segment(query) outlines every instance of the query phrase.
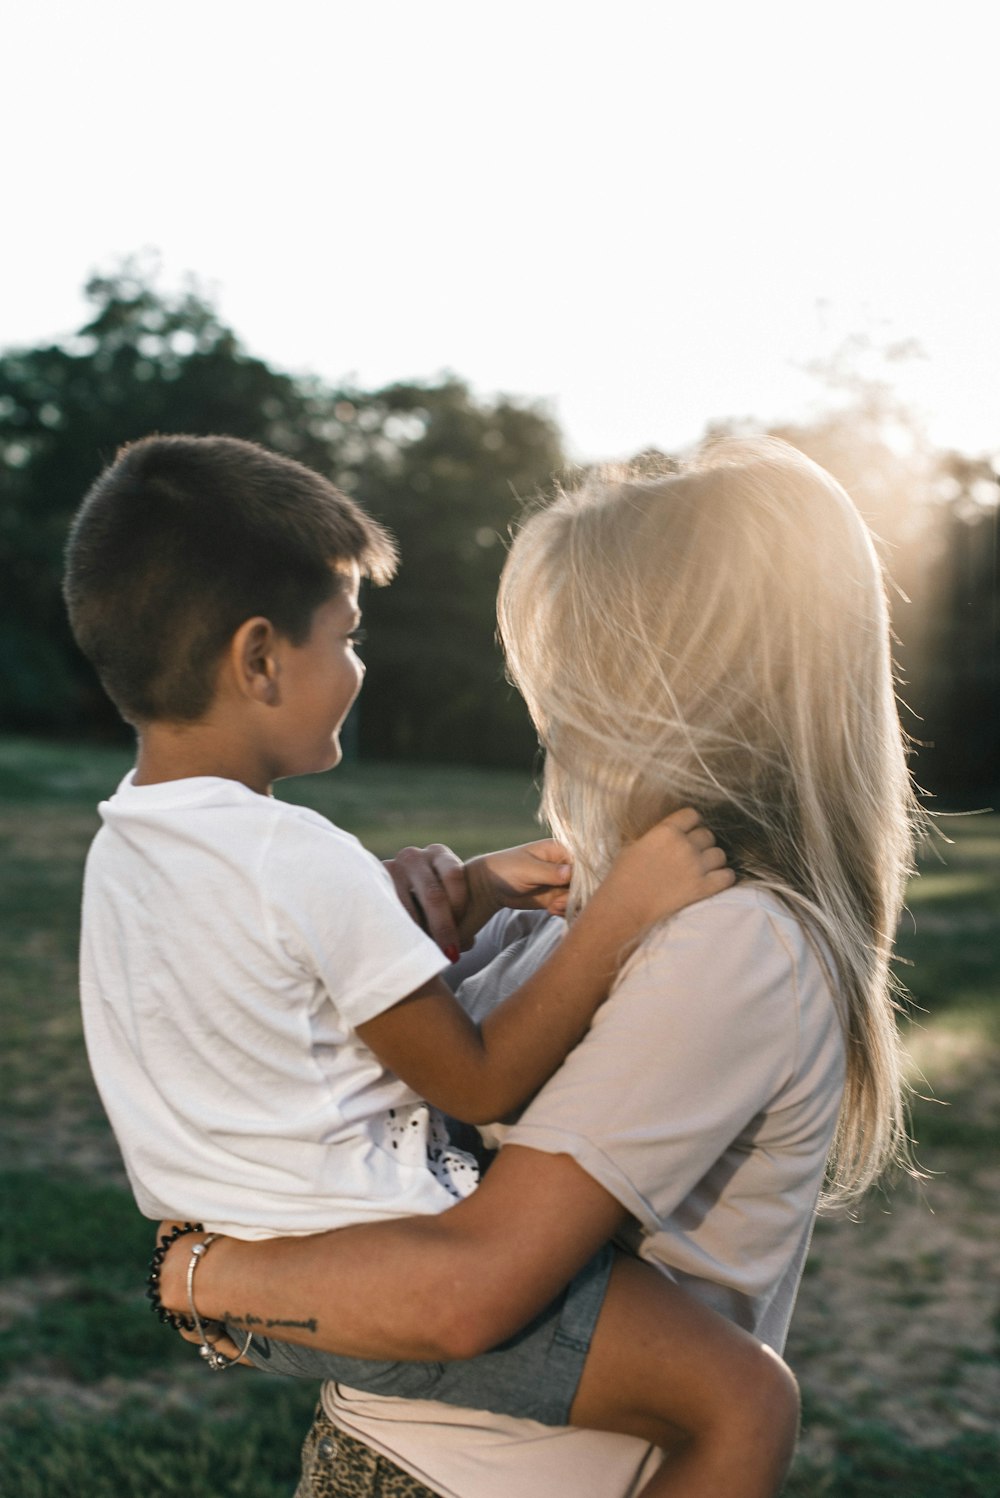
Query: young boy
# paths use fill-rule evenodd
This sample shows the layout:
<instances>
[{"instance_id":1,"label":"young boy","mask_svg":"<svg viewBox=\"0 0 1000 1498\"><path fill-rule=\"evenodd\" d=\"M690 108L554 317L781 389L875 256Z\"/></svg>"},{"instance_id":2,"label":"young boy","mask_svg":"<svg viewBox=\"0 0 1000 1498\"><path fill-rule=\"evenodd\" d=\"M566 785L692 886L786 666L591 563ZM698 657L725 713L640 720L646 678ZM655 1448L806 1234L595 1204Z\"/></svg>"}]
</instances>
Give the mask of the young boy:
<instances>
[{"instance_id":1,"label":"young boy","mask_svg":"<svg viewBox=\"0 0 1000 1498\"><path fill-rule=\"evenodd\" d=\"M473 1124L502 1118L533 1095L583 1034L627 952L650 924L732 882L723 857L693 812L679 813L621 854L606 882L539 971L479 1026L471 1023L439 975L447 961L400 907L384 869L355 840L315 813L272 799L275 779L330 769L340 760L339 733L365 672L356 654L359 579L388 582L396 564L393 543L381 528L322 478L290 460L232 438L165 437L134 443L98 478L77 515L68 545L65 593L75 636L138 739L137 767L100 811L104 822L88 857L83 906L81 988L88 1055L141 1211L151 1218L198 1217L210 1232L250 1237L308 1233L380 1217L439 1212L476 1186L475 1162L451 1146L437 1108ZM445 1366L426 1396L525 1414L520 1388L505 1388L504 1359L487 1356ZM481 865L467 932L498 908L501 883L526 879L531 857L514 851ZM564 1386L526 1412L565 1422L586 1353L586 1338ZM609 1264L606 1255L582 1272L596 1315ZM365 1362L330 1358L328 1372L364 1389ZM540 1368L558 1323L558 1307L533 1328ZM377 1364L377 1389L406 1393L411 1368L398 1365L398 1384ZM735 1392L724 1365L706 1431ZM652 1437L667 1445L673 1405L666 1389ZM772 1423L785 1431L795 1419L791 1393ZM745 1456L756 1474L780 1458L757 1450ZM745 1487L747 1493L772 1492L774 1478Z\"/></svg>"}]
</instances>

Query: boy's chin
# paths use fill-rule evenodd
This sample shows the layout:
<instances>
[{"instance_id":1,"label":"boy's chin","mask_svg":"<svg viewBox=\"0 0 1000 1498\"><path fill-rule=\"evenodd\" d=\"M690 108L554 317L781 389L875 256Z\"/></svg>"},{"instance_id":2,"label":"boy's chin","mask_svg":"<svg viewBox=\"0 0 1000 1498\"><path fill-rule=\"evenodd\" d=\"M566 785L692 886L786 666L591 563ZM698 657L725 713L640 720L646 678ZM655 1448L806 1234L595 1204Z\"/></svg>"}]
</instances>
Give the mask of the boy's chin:
<instances>
[{"instance_id":1,"label":"boy's chin","mask_svg":"<svg viewBox=\"0 0 1000 1498\"><path fill-rule=\"evenodd\" d=\"M335 739L324 751L307 760L303 758L295 768L285 769L277 778L291 778L324 773L336 767L341 763L343 756L339 739Z\"/></svg>"}]
</instances>

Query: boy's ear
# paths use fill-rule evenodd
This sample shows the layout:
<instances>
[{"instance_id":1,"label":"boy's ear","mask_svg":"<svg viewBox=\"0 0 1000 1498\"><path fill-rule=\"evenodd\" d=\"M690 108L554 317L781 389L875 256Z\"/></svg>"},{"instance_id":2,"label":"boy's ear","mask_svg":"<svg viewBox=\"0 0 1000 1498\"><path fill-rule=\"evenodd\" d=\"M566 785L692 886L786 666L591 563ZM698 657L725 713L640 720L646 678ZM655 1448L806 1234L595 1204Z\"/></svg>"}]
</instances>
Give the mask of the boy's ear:
<instances>
[{"instance_id":1,"label":"boy's ear","mask_svg":"<svg viewBox=\"0 0 1000 1498\"><path fill-rule=\"evenodd\" d=\"M235 633L230 643L228 658L237 690L254 700L271 706L279 702L279 667L277 655L277 634L271 621L263 617L252 617L243 623Z\"/></svg>"}]
</instances>

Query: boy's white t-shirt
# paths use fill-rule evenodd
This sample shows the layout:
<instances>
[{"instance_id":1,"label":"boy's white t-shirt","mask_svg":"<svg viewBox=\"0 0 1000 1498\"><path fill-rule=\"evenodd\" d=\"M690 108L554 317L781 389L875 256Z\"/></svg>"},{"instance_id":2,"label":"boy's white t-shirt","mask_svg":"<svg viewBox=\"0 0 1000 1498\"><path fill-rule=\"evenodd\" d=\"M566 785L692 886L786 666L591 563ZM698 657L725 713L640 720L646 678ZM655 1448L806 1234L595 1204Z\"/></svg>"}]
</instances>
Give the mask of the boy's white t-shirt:
<instances>
[{"instance_id":1,"label":"boy's white t-shirt","mask_svg":"<svg viewBox=\"0 0 1000 1498\"><path fill-rule=\"evenodd\" d=\"M570 1156L632 1214L628 1240L638 1254L671 1274L685 1289L780 1351L787 1333L842 1094L845 1056L828 961L800 922L769 892L745 884L681 911L647 940L626 967L584 1038L505 1135L506 1142ZM336 1424L384 1453L443 1498L554 1498L633 1498L659 1460L657 1452L636 1440L427 1403L383 1398L327 1383L323 1405ZM485 934L491 945L505 947L492 965L465 981L459 997L477 1019L534 971L559 938L561 922L502 912Z\"/></svg>"},{"instance_id":2,"label":"boy's white t-shirt","mask_svg":"<svg viewBox=\"0 0 1000 1498\"><path fill-rule=\"evenodd\" d=\"M119 1143L139 1208L150 1219L177 1216L203 1221L208 1229L245 1238L312 1232L356 1222L440 1211L476 1185L475 1164L442 1142L431 1110L359 1040L354 1031L438 974L448 962L405 912L382 865L352 837L315 812L262 796L235 781L206 777L136 787L130 774L100 811L103 822L87 857L82 914L81 985L85 1036L93 1074ZM428 1168L428 1151L436 1158L437 1179Z\"/></svg>"}]
</instances>

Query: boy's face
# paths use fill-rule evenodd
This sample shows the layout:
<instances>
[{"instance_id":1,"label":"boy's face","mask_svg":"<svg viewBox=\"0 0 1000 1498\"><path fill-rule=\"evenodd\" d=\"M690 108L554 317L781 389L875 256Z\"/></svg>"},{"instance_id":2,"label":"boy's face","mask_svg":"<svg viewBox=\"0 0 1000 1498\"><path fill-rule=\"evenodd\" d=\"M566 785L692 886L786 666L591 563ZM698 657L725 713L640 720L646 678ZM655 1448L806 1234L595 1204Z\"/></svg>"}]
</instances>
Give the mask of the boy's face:
<instances>
[{"instance_id":1,"label":"boy's face","mask_svg":"<svg viewBox=\"0 0 1000 1498\"><path fill-rule=\"evenodd\" d=\"M361 687L365 668L355 651L360 615L358 604L359 570L355 563L343 570L343 586L336 596L314 611L309 637L301 647L282 642L280 683L282 707L281 766L274 777L321 772L341 762L340 729Z\"/></svg>"}]
</instances>

